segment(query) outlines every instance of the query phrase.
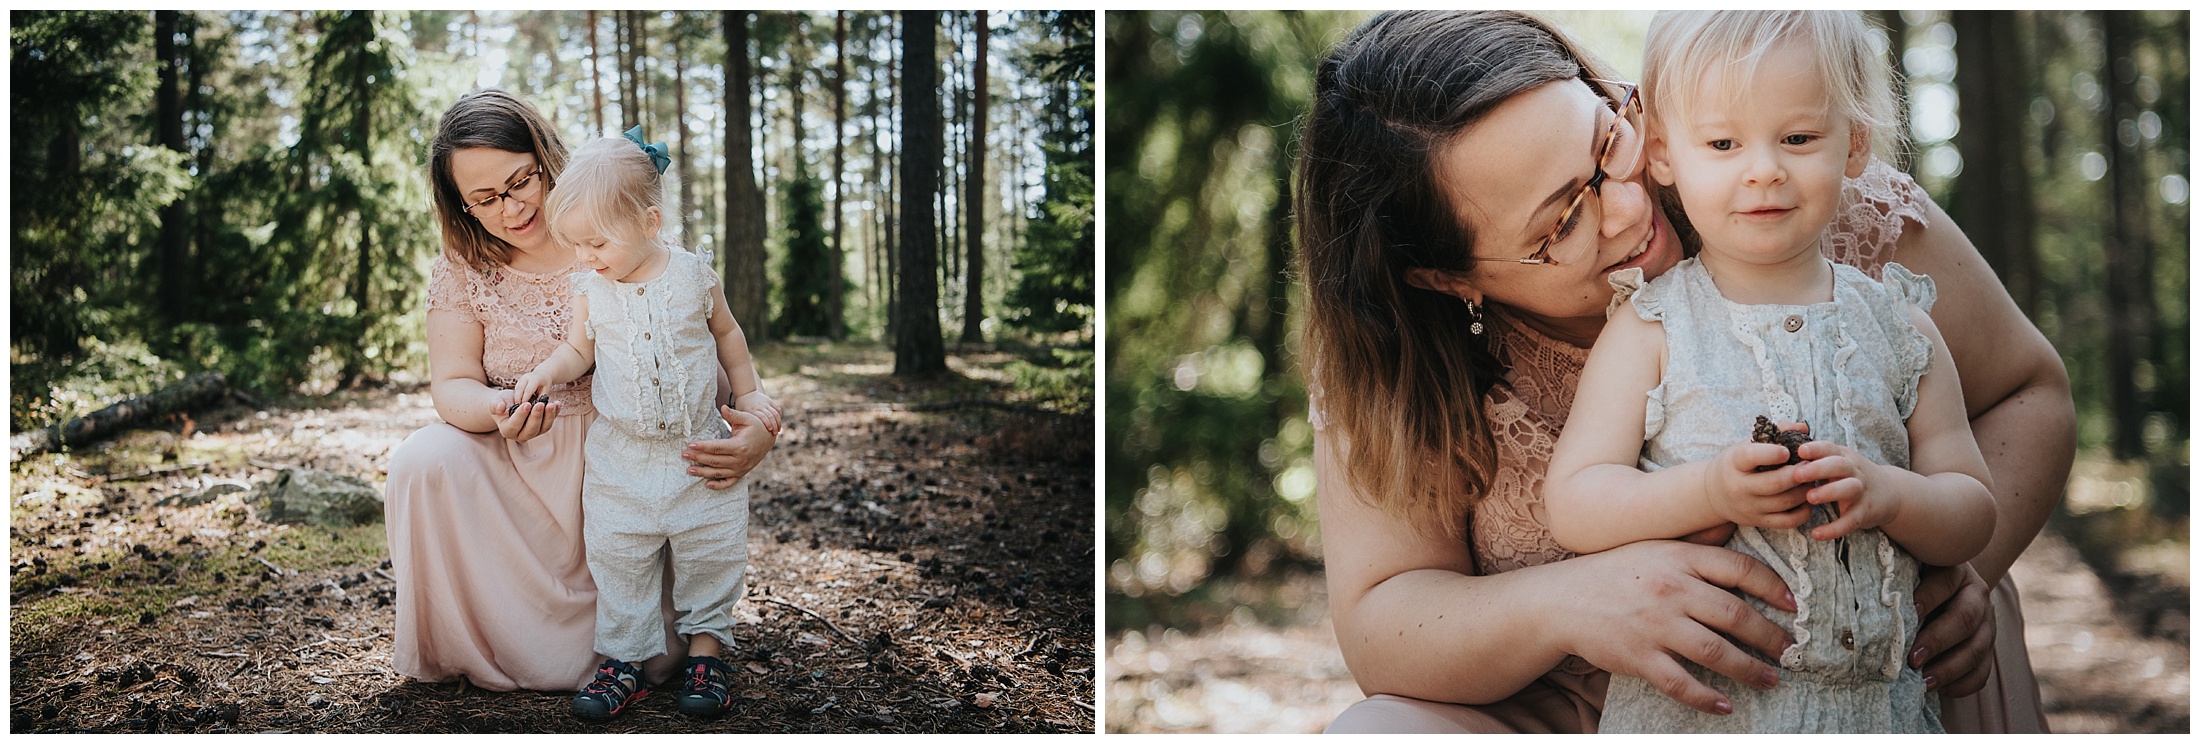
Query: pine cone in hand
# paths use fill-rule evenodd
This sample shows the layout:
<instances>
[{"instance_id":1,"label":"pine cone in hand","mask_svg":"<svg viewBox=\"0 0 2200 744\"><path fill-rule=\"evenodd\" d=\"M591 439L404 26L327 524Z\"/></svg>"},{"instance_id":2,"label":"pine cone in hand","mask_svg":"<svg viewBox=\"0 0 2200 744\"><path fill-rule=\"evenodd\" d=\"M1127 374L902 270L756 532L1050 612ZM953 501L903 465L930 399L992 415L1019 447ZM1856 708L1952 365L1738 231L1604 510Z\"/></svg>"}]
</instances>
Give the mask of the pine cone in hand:
<instances>
[{"instance_id":1,"label":"pine cone in hand","mask_svg":"<svg viewBox=\"0 0 2200 744\"><path fill-rule=\"evenodd\" d=\"M1752 442L1778 444L1787 448L1791 455L1785 463L1757 468L1758 472L1772 470L1789 465L1793 465L1803 462L1798 451L1801 444L1813 440L1806 431L1798 430L1780 430L1765 416L1756 416L1756 421L1752 437Z\"/></svg>"}]
</instances>

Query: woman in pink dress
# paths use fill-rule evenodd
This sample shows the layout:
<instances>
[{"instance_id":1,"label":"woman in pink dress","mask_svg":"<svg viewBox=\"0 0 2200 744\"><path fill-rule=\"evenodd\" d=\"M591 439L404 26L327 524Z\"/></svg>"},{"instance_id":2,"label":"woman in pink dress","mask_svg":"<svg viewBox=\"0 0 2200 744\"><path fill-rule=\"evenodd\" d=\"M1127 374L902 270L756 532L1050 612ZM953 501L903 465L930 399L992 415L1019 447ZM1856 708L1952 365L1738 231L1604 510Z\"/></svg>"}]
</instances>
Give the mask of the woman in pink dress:
<instances>
[{"instance_id":1,"label":"woman in pink dress","mask_svg":"<svg viewBox=\"0 0 2200 744\"><path fill-rule=\"evenodd\" d=\"M397 581L394 670L421 681L464 679L487 690L575 691L592 676L596 589L586 566L582 535L581 484L586 433L594 418L588 376L551 390L548 402L517 401L513 382L552 353L564 336L572 291L566 275L580 270L573 252L554 245L541 209L568 155L550 123L529 104L491 88L463 96L445 113L431 146L431 181L446 250L432 263L427 319L433 399L443 421L416 432L391 453L385 510L392 566ZM684 455L712 488L728 488L758 464L775 440L753 415L721 407L733 433L728 438L692 444ZM666 655L647 671L660 678L680 656Z\"/></svg>"},{"instance_id":2,"label":"woman in pink dress","mask_svg":"<svg viewBox=\"0 0 2200 744\"><path fill-rule=\"evenodd\" d=\"M1385 12L1354 31L1316 68L1313 109L1304 120L1296 192L1302 279L1309 288L1306 346L1326 573L1339 648L1368 698L1338 717L1331 732L1595 732L1609 673L1639 676L1688 706L1716 714L1723 700L1674 661L1683 657L1749 685L1777 684L1777 670L1740 649L1741 644L1776 659L1789 638L1728 588L1781 605L1788 590L1765 565L1721 547L1725 533L1637 543L1582 557L1551 539L1541 499L1547 462L1613 293L1606 275L1637 266L1653 277L1681 261L1683 239L1644 176L1639 115L1612 95L1611 74L1547 23L1519 12ZM1935 279L1943 295L1931 314L1949 336L1973 430L1991 472L1999 516L1989 548L1967 565L1927 572L1915 594L1925 623L1907 659L1944 698L1949 731L2037 731L2044 727L2007 568L2037 533L2059 497L2074 454L2074 419L2067 378L2055 351L2018 310L1973 246L1908 176L1878 163L1844 185L1842 208L1824 239L1828 257L1874 274L1891 259Z\"/></svg>"}]
</instances>

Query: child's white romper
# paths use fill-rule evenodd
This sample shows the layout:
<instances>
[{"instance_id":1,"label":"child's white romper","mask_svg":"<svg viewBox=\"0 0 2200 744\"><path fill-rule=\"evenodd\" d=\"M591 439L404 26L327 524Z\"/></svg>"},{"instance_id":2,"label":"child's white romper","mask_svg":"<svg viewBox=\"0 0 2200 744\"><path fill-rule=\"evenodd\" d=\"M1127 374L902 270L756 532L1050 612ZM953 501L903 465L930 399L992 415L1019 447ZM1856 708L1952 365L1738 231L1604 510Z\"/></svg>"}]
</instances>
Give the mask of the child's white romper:
<instances>
[{"instance_id":1,"label":"child's white romper","mask_svg":"<svg viewBox=\"0 0 2200 744\"><path fill-rule=\"evenodd\" d=\"M587 560L597 588L596 652L636 664L667 649L660 604L664 574L659 550L670 550L674 607L685 613L677 623L678 634L708 633L731 645L732 607L741 598L747 560L748 482L718 491L686 472L690 464L679 455L689 441L723 438L729 432L714 403L720 366L708 322L713 306L713 274L706 258L674 248L664 272L649 281L619 284L592 272L572 274L573 286L588 300L588 332L597 350L593 402L600 415L588 432L583 498Z\"/></svg>"},{"instance_id":2,"label":"child's white romper","mask_svg":"<svg viewBox=\"0 0 2200 744\"><path fill-rule=\"evenodd\" d=\"M1883 270L1884 284L1847 265L1833 264L1833 301L1806 305L1744 305L1725 300L1700 262L1692 258L1643 287L1639 268L1614 274L1610 280L1622 299L1632 294L1639 317L1664 324L1668 357L1661 385L1649 391L1640 468L1647 472L1714 457L1728 446L1749 440L1756 416L1810 423L1812 437L1850 446L1872 462L1907 468L1911 462L1906 420L1914 409L1918 380L1930 368L1931 344L1907 317L1909 304L1929 310L1936 294L1931 280L1890 262ZM1793 615L1743 594L1753 607L1788 630L1797 641L1776 663L1783 668L1776 689L1761 692L1684 660L1684 667L1733 701L1733 716L1707 715L1675 702L1639 678L1613 675L1600 724L1601 732L1941 732L1936 700L1925 691L1921 674L1904 661L1919 628L1912 598L1919 564L1878 530L1862 530L1832 541L1812 541L1807 531L1832 519L1832 505L1819 505L1802 528L1787 531L1741 527L1726 546L1759 559L1785 579L1801 609Z\"/></svg>"}]
</instances>

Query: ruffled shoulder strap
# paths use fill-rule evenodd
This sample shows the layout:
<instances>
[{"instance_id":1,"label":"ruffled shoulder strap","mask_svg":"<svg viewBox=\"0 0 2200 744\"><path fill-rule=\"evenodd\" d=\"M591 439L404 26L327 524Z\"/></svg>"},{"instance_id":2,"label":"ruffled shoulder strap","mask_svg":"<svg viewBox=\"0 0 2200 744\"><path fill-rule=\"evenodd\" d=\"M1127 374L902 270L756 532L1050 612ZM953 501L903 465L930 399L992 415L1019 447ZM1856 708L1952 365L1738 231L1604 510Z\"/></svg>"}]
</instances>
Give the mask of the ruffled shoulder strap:
<instances>
[{"instance_id":1,"label":"ruffled shoulder strap","mask_svg":"<svg viewBox=\"0 0 2200 744\"><path fill-rule=\"evenodd\" d=\"M1891 262L1884 265L1881 280L1891 293L1930 313L1937 298L1937 288L1935 283L1929 276L1917 274L1897 263Z\"/></svg>"},{"instance_id":2,"label":"ruffled shoulder strap","mask_svg":"<svg viewBox=\"0 0 2200 744\"><path fill-rule=\"evenodd\" d=\"M1637 311L1645 320L1662 320L1662 311L1657 310L1653 301L1649 307L1644 304L1649 298L1637 298L1646 283L1643 270L1638 267L1614 272L1608 276L1608 283L1614 289L1614 294L1607 307L1605 315L1607 320L1632 298L1636 299Z\"/></svg>"}]
</instances>

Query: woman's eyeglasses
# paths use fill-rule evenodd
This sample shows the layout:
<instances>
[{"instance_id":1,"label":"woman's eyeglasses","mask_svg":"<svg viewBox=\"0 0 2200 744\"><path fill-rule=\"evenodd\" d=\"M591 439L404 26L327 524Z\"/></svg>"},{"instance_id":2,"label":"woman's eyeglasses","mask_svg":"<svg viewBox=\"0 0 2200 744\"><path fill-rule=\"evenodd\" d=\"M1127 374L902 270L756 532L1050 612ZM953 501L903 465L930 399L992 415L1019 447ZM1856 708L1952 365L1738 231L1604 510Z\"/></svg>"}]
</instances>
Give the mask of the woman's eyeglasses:
<instances>
[{"instance_id":1,"label":"woman's eyeglasses","mask_svg":"<svg viewBox=\"0 0 2200 744\"><path fill-rule=\"evenodd\" d=\"M1593 246L1593 241L1584 241L1561 260L1552 255L1551 249L1569 236L1583 214L1590 193L1601 193L1601 186L1611 178L1624 179L1633 175L1642 158L1641 116L1643 112L1638 86L1624 82L1588 79L1594 83L1616 87L1623 92L1613 107L1615 114L1602 139L1594 174L1578 191L1534 253L1524 258L1466 257L1471 261L1496 261L1517 263L1563 265L1582 259L1580 247ZM1631 120L1637 133L1623 146L1618 146L1622 122Z\"/></svg>"},{"instance_id":2,"label":"woman's eyeglasses","mask_svg":"<svg viewBox=\"0 0 2200 744\"><path fill-rule=\"evenodd\" d=\"M471 203L463 209L478 220L487 218L502 199L526 200L533 198L539 190L541 169L537 167L504 190L477 202Z\"/></svg>"}]
</instances>

